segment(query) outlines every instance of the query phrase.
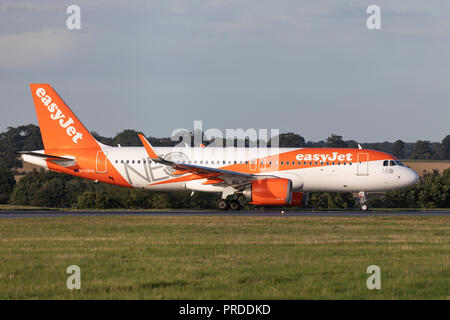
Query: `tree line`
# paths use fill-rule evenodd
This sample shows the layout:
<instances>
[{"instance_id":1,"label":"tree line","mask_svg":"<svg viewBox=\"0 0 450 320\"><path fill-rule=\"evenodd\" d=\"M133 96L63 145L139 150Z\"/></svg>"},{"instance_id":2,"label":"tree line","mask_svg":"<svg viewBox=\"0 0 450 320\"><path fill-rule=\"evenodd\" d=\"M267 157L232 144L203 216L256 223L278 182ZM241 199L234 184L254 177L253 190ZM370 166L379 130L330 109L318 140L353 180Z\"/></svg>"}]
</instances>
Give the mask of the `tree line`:
<instances>
[{"instance_id":1,"label":"tree line","mask_svg":"<svg viewBox=\"0 0 450 320\"><path fill-rule=\"evenodd\" d=\"M46 207L92 209L126 208L131 209L162 209L166 208L183 209L214 209L218 196L214 194L198 193L191 196L189 192L154 192L136 189L132 189L97 183L68 175L36 170L27 174L16 183L14 176L18 174L16 170L22 166L22 162L18 159L18 151L43 149L39 127L31 124L14 128L10 127L6 132L0 133L0 203ZM384 196L369 201L375 207L450 208L450 168L440 174L436 171L424 175L416 185L406 189L386 192ZM392 154L401 159L435 159L446 160L450 159L450 134L439 143L432 143L428 141L418 141L414 143L405 143L400 140L394 142L372 143L361 143L363 147L382 151ZM280 147L358 147L357 142L350 140L344 141L341 136L333 134L324 141L314 142L305 140L302 136L294 133L286 133L279 136ZM311 193L308 207L320 209L353 208L357 207L352 193ZM103 137L93 131L93 135L101 142L108 145L141 146L136 130L124 130L112 138ZM169 138L147 137L154 146L173 146L178 144ZM246 209L253 208L245 199L241 199ZM205 138L204 145L214 142ZM243 144L250 145L247 139ZM237 146L239 141L233 141Z\"/></svg>"}]
</instances>

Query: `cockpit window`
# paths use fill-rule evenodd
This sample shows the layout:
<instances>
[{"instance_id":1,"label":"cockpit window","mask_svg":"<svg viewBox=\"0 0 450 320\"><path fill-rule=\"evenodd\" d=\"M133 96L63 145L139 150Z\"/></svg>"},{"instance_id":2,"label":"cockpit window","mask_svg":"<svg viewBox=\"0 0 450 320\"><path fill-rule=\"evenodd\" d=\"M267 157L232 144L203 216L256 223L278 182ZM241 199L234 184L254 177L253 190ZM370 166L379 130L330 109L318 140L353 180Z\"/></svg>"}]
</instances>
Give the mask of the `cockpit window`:
<instances>
[{"instance_id":1,"label":"cockpit window","mask_svg":"<svg viewBox=\"0 0 450 320\"><path fill-rule=\"evenodd\" d=\"M391 160L390 161L390 166L396 166L397 165L395 161Z\"/></svg>"},{"instance_id":2,"label":"cockpit window","mask_svg":"<svg viewBox=\"0 0 450 320\"><path fill-rule=\"evenodd\" d=\"M388 166L389 165L389 161L388 160L384 160L383 165L384 166Z\"/></svg>"},{"instance_id":3,"label":"cockpit window","mask_svg":"<svg viewBox=\"0 0 450 320\"><path fill-rule=\"evenodd\" d=\"M402 166L404 166L402 162L397 160L396 161L397 165Z\"/></svg>"}]
</instances>

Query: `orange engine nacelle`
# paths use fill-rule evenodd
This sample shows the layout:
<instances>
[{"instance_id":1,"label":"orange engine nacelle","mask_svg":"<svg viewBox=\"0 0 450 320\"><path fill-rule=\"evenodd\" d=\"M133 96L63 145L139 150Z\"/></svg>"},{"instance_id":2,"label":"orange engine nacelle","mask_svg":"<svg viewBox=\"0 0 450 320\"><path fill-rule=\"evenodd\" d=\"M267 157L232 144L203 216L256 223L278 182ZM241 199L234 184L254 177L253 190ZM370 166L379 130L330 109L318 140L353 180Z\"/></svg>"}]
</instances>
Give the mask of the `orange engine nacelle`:
<instances>
[{"instance_id":1,"label":"orange engine nacelle","mask_svg":"<svg viewBox=\"0 0 450 320\"><path fill-rule=\"evenodd\" d=\"M251 204L260 205L288 205L291 203L292 195L292 184L291 180L287 179L279 178L273 178L271 179L257 180L253 181L251 185L246 188L243 193L246 198L249 199Z\"/></svg>"},{"instance_id":2,"label":"orange engine nacelle","mask_svg":"<svg viewBox=\"0 0 450 320\"><path fill-rule=\"evenodd\" d=\"M292 184L291 180L282 178L271 178L273 179L258 180L254 181L244 190L243 194L248 200L249 198L251 204L258 205L287 206L305 206L308 200L307 194L303 192L292 192Z\"/></svg>"}]
</instances>

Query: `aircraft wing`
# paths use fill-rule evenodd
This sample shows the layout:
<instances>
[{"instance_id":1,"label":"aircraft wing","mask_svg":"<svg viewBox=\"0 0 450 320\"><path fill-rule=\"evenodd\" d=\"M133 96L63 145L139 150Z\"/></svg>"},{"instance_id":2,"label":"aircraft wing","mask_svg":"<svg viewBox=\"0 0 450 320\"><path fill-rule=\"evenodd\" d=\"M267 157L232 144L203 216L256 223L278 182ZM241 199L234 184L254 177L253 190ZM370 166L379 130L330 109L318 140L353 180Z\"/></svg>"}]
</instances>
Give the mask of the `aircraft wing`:
<instances>
[{"instance_id":1,"label":"aircraft wing","mask_svg":"<svg viewBox=\"0 0 450 320\"><path fill-rule=\"evenodd\" d=\"M266 179L271 178L275 178L275 176L267 175L257 175L228 170L221 169L182 163L176 163L162 158L157 155L148 141L142 134L138 135L151 160L157 163L172 167L175 171L171 175L183 175L189 173L197 175L201 178L206 178L209 180L205 184L212 184L216 185L223 184L233 186L245 185L254 180Z\"/></svg>"}]
</instances>

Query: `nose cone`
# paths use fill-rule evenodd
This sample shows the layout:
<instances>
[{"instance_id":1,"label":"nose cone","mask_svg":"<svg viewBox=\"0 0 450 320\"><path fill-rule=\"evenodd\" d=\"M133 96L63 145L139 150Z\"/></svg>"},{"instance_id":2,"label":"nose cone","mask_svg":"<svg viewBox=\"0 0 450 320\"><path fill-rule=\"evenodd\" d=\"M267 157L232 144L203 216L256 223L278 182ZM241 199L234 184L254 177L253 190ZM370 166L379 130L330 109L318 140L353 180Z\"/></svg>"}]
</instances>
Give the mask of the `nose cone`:
<instances>
[{"instance_id":1,"label":"nose cone","mask_svg":"<svg viewBox=\"0 0 450 320\"><path fill-rule=\"evenodd\" d=\"M407 168L408 170L404 177L406 186L411 186L415 184L419 181L419 175L413 170L409 168Z\"/></svg>"}]
</instances>

